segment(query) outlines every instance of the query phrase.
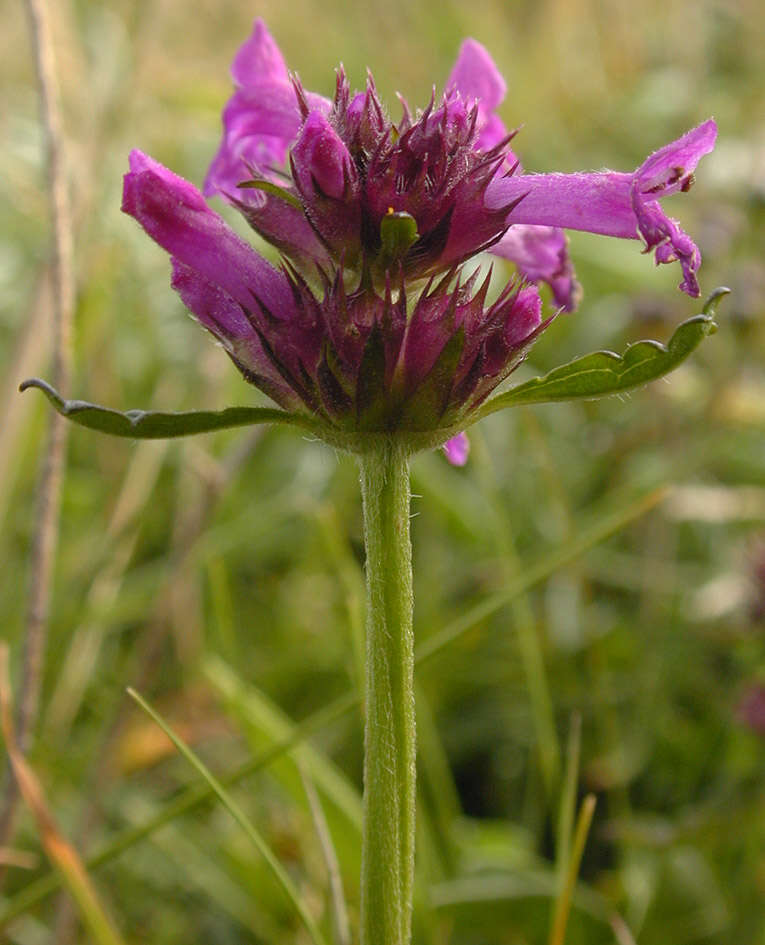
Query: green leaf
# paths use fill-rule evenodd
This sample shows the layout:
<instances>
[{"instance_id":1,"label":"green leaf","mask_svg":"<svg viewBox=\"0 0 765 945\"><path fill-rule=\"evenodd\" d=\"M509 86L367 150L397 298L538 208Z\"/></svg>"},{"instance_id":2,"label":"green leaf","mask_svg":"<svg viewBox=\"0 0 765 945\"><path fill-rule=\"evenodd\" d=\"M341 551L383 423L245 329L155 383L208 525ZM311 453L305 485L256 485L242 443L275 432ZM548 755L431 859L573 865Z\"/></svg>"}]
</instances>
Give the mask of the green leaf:
<instances>
[{"instance_id":1,"label":"green leaf","mask_svg":"<svg viewBox=\"0 0 765 945\"><path fill-rule=\"evenodd\" d=\"M296 425L311 430L316 430L316 425L311 418L273 408L243 407L230 407L220 411L161 412L130 410L123 413L112 409L77 400L64 400L55 389L40 379L33 378L23 382L20 386L21 392L33 387L42 390L55 409L63 416L84 427L112 435L137 439L161 439L199 434L221 429L265 423L284 423Z\"/></svg>"},{"instance_id":2,"label":"green leaf","mask_svg":"<svg viewBox=\"0 0 765 945\"><path fill-rule=\"evenodd\" d=\"M688 357L704 338L718 330L712 314L716 300L730 290L721 288L714 291L704 307L703 312L681 323L667 344L650 340L637 342L627 347L622 356L607 350L591 353L520 385L488 401L474 415L476 420L504 408L518 405L595 398L628 390L648 383L669 373Z\"/></svg>"}]
</instances>

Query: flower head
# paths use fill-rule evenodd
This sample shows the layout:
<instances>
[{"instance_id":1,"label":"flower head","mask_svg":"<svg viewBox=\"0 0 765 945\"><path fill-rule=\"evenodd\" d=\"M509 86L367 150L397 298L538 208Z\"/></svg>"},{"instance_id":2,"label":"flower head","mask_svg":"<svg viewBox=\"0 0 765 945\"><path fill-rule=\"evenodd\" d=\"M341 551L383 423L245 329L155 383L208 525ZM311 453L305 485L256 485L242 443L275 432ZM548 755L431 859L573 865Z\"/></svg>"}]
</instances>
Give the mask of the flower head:
<instances>
[{"instance_id":1,"label":"flower head","mask_svg":"<svg viewBox=\"0 0 765 945\"><path fill-rule=\"evenodd\" d=\"M193 186L140 152L132 152L122 205L173 258L173 284L190 310L220 341L245 376L288 411L308 411L328 427L352 432L455 430L518 364L545 325L537 282L547 282L560 309L573 310L580 295L562 227L642 239L660 262L680 261L685 291L697 296L698 249L676 222L665 216L658 199L689 187L697 161L713 147L716 128L711 120L655 153L635 173L523 174L496 109L504 97L506 85L484 47L466 40L442 95L414 114L402 98L403 116L394 124L381 102L370 75L365 91L353 93L341 67L332 101L304 90L293 76L264 24L260 20L237 55L231 72L237 88L223 113L224 136L205 183L205 195L218 194L239 209L252 228L281 251L283 263L276 269L233 233ZM489 295L490 278L467 264L484 249L517 263L518 275L494 297ZM455 462L467 457L461 439L449 447Z\"/></svg>"}]
</instances>

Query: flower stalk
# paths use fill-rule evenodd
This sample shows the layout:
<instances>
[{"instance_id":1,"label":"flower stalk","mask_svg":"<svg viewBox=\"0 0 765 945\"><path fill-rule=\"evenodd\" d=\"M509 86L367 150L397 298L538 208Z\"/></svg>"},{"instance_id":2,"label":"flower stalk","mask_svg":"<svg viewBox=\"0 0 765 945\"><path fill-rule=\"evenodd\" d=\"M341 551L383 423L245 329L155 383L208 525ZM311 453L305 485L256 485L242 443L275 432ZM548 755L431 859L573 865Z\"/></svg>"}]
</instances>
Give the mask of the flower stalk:
<instances>
[{"instance_id":1,"label":"flower stalk","mask_svg":"<svg viewBox=\"0 0 765 945\"><path fill-rule=\"evenodd\" d=\"M383 437L360 456L367 580L366 705L360 945L407 945L410 941L414 862L416 757L412 567L410 529L409 449L397 437Z\"/></svg>"}]
</instances>

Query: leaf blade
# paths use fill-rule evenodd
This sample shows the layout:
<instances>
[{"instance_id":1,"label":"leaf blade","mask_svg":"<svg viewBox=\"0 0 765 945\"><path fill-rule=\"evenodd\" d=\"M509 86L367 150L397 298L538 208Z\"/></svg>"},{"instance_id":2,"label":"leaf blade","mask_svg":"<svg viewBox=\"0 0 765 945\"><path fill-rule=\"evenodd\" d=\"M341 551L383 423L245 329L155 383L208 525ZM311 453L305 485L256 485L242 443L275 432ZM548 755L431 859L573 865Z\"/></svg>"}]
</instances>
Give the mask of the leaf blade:
<instances>
[{"instance_id":1,"label":"leaf blade","mask_svg":"<svg viewBox=\"0 0 765 945\"><path fill-rule=\"evenodd\" d=\"M313 432L318 428L310 417L289 413L278 408L252 407L229 407L219 411L162 412L156 411L130 410L123 412L84 401L64 399L54 388L39 378L31 378L20 384L20 391L35 388L41 390L58 413L80 426L111 435L135 439L165 439L200 434L222 429L266 423L284 423L302 427Z\"/></svg>"},{"instance_id":2,"label":"leaf blade","mask_svg":"<svg viewBox=\"0 0 765 945\"><path fill-rule=\"evenodd\" d=\"M665 376L687 358L703 339L718 329L711 314L699 314L688 319L680 324L666 345L654 340L639 341L628 346L622 355L609 351L600 351L585 355L499 395L490 400L477 411L476 419L480 419L498 410L513 406L566 401L578 399L593 399L610 394L623 392Z\"/></svg>"}]
</instances>

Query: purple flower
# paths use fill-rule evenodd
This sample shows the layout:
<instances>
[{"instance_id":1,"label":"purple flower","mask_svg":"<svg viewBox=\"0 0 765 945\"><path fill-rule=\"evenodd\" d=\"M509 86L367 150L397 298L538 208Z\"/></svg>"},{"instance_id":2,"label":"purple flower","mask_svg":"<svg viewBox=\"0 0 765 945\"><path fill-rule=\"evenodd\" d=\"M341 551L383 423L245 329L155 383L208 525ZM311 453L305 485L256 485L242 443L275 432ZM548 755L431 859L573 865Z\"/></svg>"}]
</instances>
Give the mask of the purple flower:
<instances>
[{"instance_id":1,"label":"purple flower","mask_svg":"<svg viewBox=\"0 0 765 945\"><path fill-rule=\"evenodd\" d=\"M173 258L173 284L190 310L218 339L246 377L288 411L308 411L328 426L348 431L424 431L456 429L515 368L545 325L536 282L548 282L559 309L575 309L579 294L563 227L643 240L659 262L680 261L685 291L697 296L698 248L663 211L658 199L689 187L696 164L713 146L716 129L711 120L654 154L634 173L524 174L509 145L512 138L494 111L505 96L505 83L485 49L473 40L465 41L442 97L414 115L402 99L403 117L394 125L380 102L371 76L364 91L353 93L341 67L332 101L306 91L288 72L282 56L263 23L259 21L234 60L232 73L236 89L223 114L224 136L205 183L205 195L218 194L239 209L251 227L282 252L282 265L275 269L229 228L194 187L142 153L132 152L122 205ZM488 278L464 266L484 249L515 262L520 273L491 301ZM468 443L460 437L450 440L447 451L453 462L465 462Z\"/></svg>"},{"instance_id":2,"label":"purple flower","mask_svg":"<svg viewBox=\"0 0 765 945\"><path fill-rule=\"evenodd\" d=\"M466 433L462 432L451 438L443 446L444 451L450 463L456 466L464 466L467 462L470 450L470 443Z\"/></svg>"},{"instance_id":3,"label":"purple flower","mask_svg":"<svg viewBox=\"0 0 765 945\"><path fill-rule=\"evenodd\" d=\"M679 191L687 191L693 183L693 173L700 159L713 149L717 132L716 123L710 119L652 155L632 174L607 171L593 173L496 176L486 191L487 206L504 206L518 197L524 196L508 217L509 223L555 226L626 238L643 238L647 250L656 249L656 263L680 262L684 276L679 288L694 297L700 295L696 276L701 260L699 249L675 221L666 216L658 200Z\"/></svg>"}]
</instances>

